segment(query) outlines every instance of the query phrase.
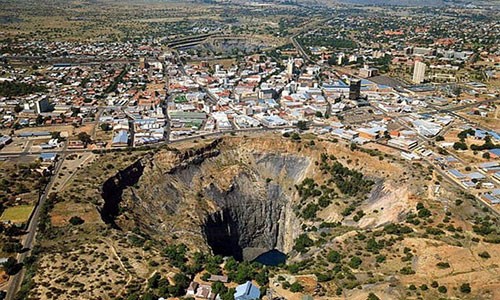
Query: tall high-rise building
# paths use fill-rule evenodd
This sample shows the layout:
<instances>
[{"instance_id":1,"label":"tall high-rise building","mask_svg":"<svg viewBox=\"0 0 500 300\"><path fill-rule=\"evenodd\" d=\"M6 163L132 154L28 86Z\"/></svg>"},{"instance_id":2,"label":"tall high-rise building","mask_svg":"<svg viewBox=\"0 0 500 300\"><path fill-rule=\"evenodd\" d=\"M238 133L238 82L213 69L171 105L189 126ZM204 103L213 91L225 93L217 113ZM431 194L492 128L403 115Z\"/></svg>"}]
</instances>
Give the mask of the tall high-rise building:
<instances>
[{"instance_id":1,"label":"tall high-rise building","mask_svg":"<svg viewBox=\"0 0 500 300\"><path fill-rule=\"evenodd\" d=\"M40 114L49 110L50 106L48 98L44 97L35 101L35 112L38 114Z\"/></svg>"},{"instance_id":2,"label":"tall high-rise building","mask_svg":"<svg viewBox=\"0 0 500 300\"><path fill-rule=\"evenodd\" d=\"M291 77L293 75L294 67L295 62L294 61L291 57L290 59L289 57L287 65L286 74Z\"/></svg>"},{"instance_id":3,"label":"tall high-rise building","mask_svg":"<svg viewBox=\"0 0 500 300\"><path fill-rule=\"evenodd\" d=\"M140 57L139 60L139 68L142 69L146 68L146 61L145 57Z\"/></svg>"},{"instance_id":4,"label":"tall high-rise building","mask_svg":"<svg viewBox=\"0 0 500 300\"><path fill-rule=\"evenodd\" d=\"M425 63L418 61L416 61L414 65L413 78L413 82L417 84L421 84L424 80L425 79L426 65Z\"/></svg>"},{"instance_id":5,"label":"tall high-rise building","mask_svg":"<svg viewBox=\"0 0 500 300\"><path fill-rule=\"evenodd\" d=\"M361 84L361 80L359 79L352 79L350 80L349 95L349 99L354 100L358 100L356 99L360 98Z\"/></svg>"},{"instance_id":6,"label":"tall high-rise building","mask_svg":"<svg viewBox=\"0 0 500 300\"><path fill-rule=\"evenodd\" d=\"M337 60L337 65L342 65L344 57L345 57L344 53L340 53L339 55L338 53Z\"/></svg>"}]
</instances>

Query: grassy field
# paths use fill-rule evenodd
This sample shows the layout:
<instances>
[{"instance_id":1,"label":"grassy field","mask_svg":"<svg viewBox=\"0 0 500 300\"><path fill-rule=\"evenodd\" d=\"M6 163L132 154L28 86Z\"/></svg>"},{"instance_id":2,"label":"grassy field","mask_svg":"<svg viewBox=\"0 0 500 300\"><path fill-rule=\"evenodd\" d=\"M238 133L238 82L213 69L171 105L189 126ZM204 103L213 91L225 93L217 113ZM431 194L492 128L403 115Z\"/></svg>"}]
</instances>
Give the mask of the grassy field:
<instances>
[{"instance_id":1,"label":"grassy field","mask_svg":"<svg viewBox=\"0 0 500 300\"><path fill-rule=\"evenodd\" d=\"M5 210L0 218L0 221L9 221L13 223L22 223L27 221L30 215L34 208L34 206L28 205L21 205L17 206L8 208Z\"/></svg>"}]
</instances>

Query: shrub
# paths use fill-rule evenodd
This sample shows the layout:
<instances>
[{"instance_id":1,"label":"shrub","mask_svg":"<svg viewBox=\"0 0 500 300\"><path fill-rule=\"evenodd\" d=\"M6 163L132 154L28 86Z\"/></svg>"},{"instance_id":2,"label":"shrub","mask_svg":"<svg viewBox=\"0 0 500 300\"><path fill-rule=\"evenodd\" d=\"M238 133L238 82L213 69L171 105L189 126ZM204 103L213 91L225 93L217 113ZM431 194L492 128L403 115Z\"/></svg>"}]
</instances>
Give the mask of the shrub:
<instances>
[{"instance_id":1,"label":"shrub","mask_svg":"<svg viewBox=\"0 0 500 300\"><path fill-rule=\"evenodd\" d=\"M404 275L408 275L415 274L415 272L411 267L407 266L405 267L403 267L400 271L401 274Z\"/></svg>"},{"instance_id":2,"label":"shrub","mask_svg":"<svg viewBox=\"0 0 500 300\"><path fill-rule=\"evenodd\" d=\"M478 256L485 259L489 259L491 257L489 253L486 251L479 253Z\"/></svg>"},{"instance_id":3,"label":"shrub","mask_svg":"<svg viewBox=\"0 0 500 300\"><path fill-rule=\"evenodd\" d=\"M282 284L282 287L285 289L289 289L290 287L290 283L288 281L284 281Z\"/></svg>"},{"instance_id":4,"label":"shrub","mask_svg":"<svg viewBox=\"0 0 500 300\"><path fill-rule=\"evenodd\" d=\"M332 276L330 274L318 273L316 275L318 282L326 282L332 280Z\"/></svg>"},{"instance_id":5,"label":"shrub","mask_svg":"<svg viewBox=\"0 0 500 300\"><path fill-rule=\"evenodd\" d=\"M331 250L327 255L327 260L332 263L339 263L341 260L341 254L338 252L334 250Z\"/></svg>"},{"instance_id":6,"label":"shrub","mask_svg":"<svg viewBox=\"0 0 500 300\"><path fill-rule=\"evenodd\" d=\"M349 263L349 266L352 268L356 269L361 265L362 261L359 257L355 256L353 257L352 257Z\"/></svg>"},{"instance_id":7,"label":"shrub","mask_svg":"<svg viewBox=\"0 0 500 300\"><path fill-rule=\"evenodd\" d=\"M426 229L426 233L434 235L440 235L444 234L444 231L440 230L442 229L431 227L427 227Z\"/></svg>"},{"instance_id":8,"label":"shrub","mask_svg":"<svg viewBox=\"0 0 500 300\"><path fill-rule=\"evenodd\" d=\"M465 293L471 293L471 288L469 283L463 283L460 287L460 292Z\"/></svg>"},{"instance_id":9,"label":"shrub","mask_svg":"<svg viewBox=\"0 0 500 300\"><path fill-rule=\"evenodd\" d=\"M437 267L441 269L443 269L450 268L450 264L447 262L440 262L436 264Z\"/></svg>"},{"instance_id":10,"label":"shrub","mask_svg":"<svg viewBox=\"0 0 500 300\"><path fill-rule=\"evenodd\" d=\"M375 294L371 292L370 292L367 298L367 300L380 300L380 298Z\"/></svg>"},{"instance_id":11,"label":"shrub","mask_svg":"<svg viewBox=\"0 0 500 300\"><path fill-rule=\"evenodd\" d=\"M309 238L307 234L301 234L295 241L294 250L299 251L297 252L303 253L307 252L309 250L308 248L313 245L313 241Z\"/></svg>"},{"instance_id":12,"label":"shrub","mask_svg":"<svg viewBox=\"0 0 500 300\"><path fill-rule=\"evenodd\" d=\"M309 203L303 210L302 213L302 217L307 220L307 219L311 219L315 218L318 210L319 210L319 206L317 204L313 203Z\"/></svg>"},{"instance_id":13,"label":"shrub","mask_svg":"<svg viewBox=\"0 0 500 300\"><path fill-rule=\"evenodd\" d=\"M290 287L290 291L294 293L301 292L305 289L304 288L300 283L296 282L294 282Z\"/></svg>"}]
</instances>

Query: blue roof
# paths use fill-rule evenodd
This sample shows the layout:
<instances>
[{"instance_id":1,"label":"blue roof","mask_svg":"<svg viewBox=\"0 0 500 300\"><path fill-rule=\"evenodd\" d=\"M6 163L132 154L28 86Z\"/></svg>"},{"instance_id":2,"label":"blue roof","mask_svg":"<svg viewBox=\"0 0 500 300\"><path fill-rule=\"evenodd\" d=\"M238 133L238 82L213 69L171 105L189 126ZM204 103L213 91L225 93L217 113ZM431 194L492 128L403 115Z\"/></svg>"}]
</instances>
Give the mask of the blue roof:
<instances>
[{"instance_id":1,"label":"blue roof","mask_svg":"<svg viewBox=\"0 0 500 300\"><path fill-rule=\"evenodd\" d=\"M459 161L454 157L452 156L449 156L445 157L445 160L448 162L455 162Z\"/></svg>"},{"instance_id":2,"label":"blue roof","mask_svg":"<svg viewBox=\"0 0 500 300\"><path fill-rule=\"evenodd\" d=\"M500 199L499 199L496 197L490 194L484 194L483 197L490 201L493 204L498 204L500 203Z\"/></svg>"},{"instance_id":3,"label":"blue roof","mask_svg":"<svg viewBox=\"0 0 500 300\"><path fill-rule=\"evenodd\" d=\"M478 172L473 172L465 175L467 176L467 177L471 179L482 179L486 178L485 175L482 174Z\"/></svg>"},{"instance_id":4,"label":"blue roof","mask_svg":"<svg viewBox=\"0 0 500 300\"><path fill-rule=\"evenodd\" d=\"M128 142L128 133L124 130L120 130L117 135L114 137L112 142L115 143L119 143L124 144Z\"/></svg>"},{"instance_id":5,"label":"blue roof","mask_svg":"<svg viewBox=\"0 0 500 300\"><path fill-rule=\"evenodd\" d=\"M500 162L487 162L479 164L480 167L483 168L490 169L488 168L493 168L499 166L500 166Z\"/></svg>"},{"instance_id":6,"label":"blue roof","mask_svg":"<svg viewBox=\"0 0 500 300\"><path fill-rule=\"evenodd\" d=\"M41 153L40 156L41 159L44 160L52 160L56 158L57 156L57 154L55 153Z\"/></svg>"},{"instance_id":7,"label":"blue roof","mask_svg":"<svg viewBox=\"0 0 500 300\"><path fill-rule=\"evenodd\" d=\"M489 150L489 152L497 156L500 156L500 148L497 148Z\"/></svg>"},{"instance_id":8,"label":"blue roof","mask_svg":"<svg viewBox=\"0 0 500 300\"><path fill-rule=\"evenodd\" d=\"M455 169L451 169L450 171L449 169L449 173L455 177L458 178L463 178L466 176L462 174L462 173Z\"/></svg>"},{"instance_id":9,"label":"blue roof","mask_svg":"<svg viewBox=\"0 0 500 300\"><path fill-rule=\"evenodd\" d=\"M235 300L252 300L259 299L260 297L260 290L254 285L249 281L248 281L244 284L240 285L236 287L236 291L234 295Z\"/></svg>"},{"instance_id":10,"label":"blue roof","mask_svg":"<svg viewBox=\"0 0 500 300\"><path fill-rule=\"evenodd\" d=\"M51 134L50 132L46 131L41 131L37 132L24 132L19 134L20 137L24 137L39 136L50 136Z\"/></svg>"},{"instance_id":11,"label":"blue roof","mask_svg":"<svg viewBox=\"0 0 500 300\"><path fill-rule=\"evenodd\" d=\"M494 131L488 131L477 129L476 128L474 135L478 138L485 138L486 135L490 135L493 139L498 140L500 140L500 134Z\"/></svg>"}]
</instances>

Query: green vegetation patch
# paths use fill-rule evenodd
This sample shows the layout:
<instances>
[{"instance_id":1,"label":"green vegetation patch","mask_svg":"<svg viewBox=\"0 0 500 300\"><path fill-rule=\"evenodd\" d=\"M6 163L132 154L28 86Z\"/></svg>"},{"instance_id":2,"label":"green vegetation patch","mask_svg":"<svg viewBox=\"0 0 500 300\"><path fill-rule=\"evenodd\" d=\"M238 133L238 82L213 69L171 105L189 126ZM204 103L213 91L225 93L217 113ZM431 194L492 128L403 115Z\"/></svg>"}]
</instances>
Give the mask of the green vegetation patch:
<instances>
[{"instance_id":1,"label":"green vegetation patch","mask_svg":"<svg viewBox=\"0 0 500 300\"><path fill-rule=\"evenodd\" d=\"M42 86L35 85L31 85L26 83L4 81L6 82L0 82L0 96L9 97L17 96L21 96L46 91L46 88Z\"/></svg>"},{"instance_id":2,"label":"green vegetation patch","mask_svg":"<svg viewBox=\"0 0 500 300\"><path fill-rule=\"evenodd\" d=\"M34 208L34 206L30 205L17 205L19 206L12 207L5 209L5 210L0 218L0 221L4 222L9 221L13 223L22 223L27 222Z\"/></svg>"}]
</instances>

